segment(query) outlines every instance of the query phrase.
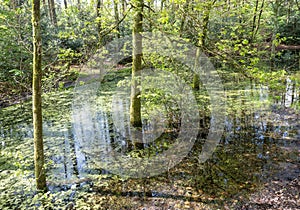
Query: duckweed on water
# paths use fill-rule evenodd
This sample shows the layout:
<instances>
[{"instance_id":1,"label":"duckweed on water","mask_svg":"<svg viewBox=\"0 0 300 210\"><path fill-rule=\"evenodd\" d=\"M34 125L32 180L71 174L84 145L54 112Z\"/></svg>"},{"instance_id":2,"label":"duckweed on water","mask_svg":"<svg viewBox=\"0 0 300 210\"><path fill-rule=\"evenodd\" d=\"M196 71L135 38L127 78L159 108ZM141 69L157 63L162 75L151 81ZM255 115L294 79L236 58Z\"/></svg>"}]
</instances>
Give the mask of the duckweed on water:
<instances>
[{"instance_id":1,"label":"duckweed on water","mask_svg":"<svg viewBox=\"0 0 300 210\"><path fill-rule=\"evenodd\" d=\"M118 72L112 72L105 77L98 92L96 104L103 109L98 111L95 119L100 130L98 141L93 140L89 146L82 141L74 130L74 123L72 118L73 90L66 90L52 93L48 93L43 96L44 102L44 136L48 187L50 191L45 194L37 193L34 189L33 160L33 145L31 119L31 106L30 102L1 109L0 139L1 143L0 170L0 209L27 208L54 209L62 208L89 209L137 209L141 208L172 209L213 209L225 206L232 208L242 208L248 198L252 200L252 195L274 176L280 180L287 177L292 180L296 178L300 168L299 159L299 138L300 134L299 119L299 111L295 105L283 108L281 102L276 104L269 99L270 92L267 86L243 83L239 86L225 83L227 100L226 123L223 136L218 147L212 157L206 163L199 163L198 158L209 129L209 110L206 106L209 102L209 98L204 94L196 93L199 108L205 122L201 126L197 140L189 154L175 167L158 176L141 179L135 179L113 175L104 167L100 167L94 154L100 155L102 150L112 149L134 157L141 157L161 153L169 148L177 134L177 128L173 127L171 132L166 132L155 141L140 148L135 148L116 130L111 111L112 102L111 98L118 83L130 76L128 69ZM143 102L155 101L155 106L159 105L158 101L150 97ZM284 170L288 170L286 176L279 175ZM84 136L92 133L85 131ZM297 198L293 197L297 205Z\"/></svg>"}]
</instances>

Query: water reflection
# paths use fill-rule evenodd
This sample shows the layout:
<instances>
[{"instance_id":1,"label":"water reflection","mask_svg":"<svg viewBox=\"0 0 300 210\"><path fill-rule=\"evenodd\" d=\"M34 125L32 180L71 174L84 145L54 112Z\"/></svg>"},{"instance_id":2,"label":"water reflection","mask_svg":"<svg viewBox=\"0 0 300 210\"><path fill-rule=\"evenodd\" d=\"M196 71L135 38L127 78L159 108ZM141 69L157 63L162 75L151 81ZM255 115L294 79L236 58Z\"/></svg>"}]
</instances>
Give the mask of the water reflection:
<instances>
[{"instance_id":1,"label":"water reflection","mask_svg":"<svg viewBox=\"0 0 300 210\"><path fill-rule=\"evenodd\" d=\"M299 161L300 118L299 112L292 107L299 102L299 88L289 80L287 80L284 94L280 93L280 99L276 98L277 103L270 103L270 98L274 95L268 87L253 84L234 91L227 85L228 106L230 107L227 112L225 130L220 146L205 169L194 160L201 150L202 138L198 140L188 160L184 161L173 170L174 178L167 177L166 179L175 179L192 180L192 186L210 191L214 188L226 191L240 185L247 187L251 181L258 179L265 180L271 174L277 163L285 163L289 161ZM94 173L107 173L102 167L97 164L98 159L110 161L106 157L114 151L124 154L128 154L135 149L134 144L131 140L132 133L128 125L129 121L129 99L113 100L113 109L117 111L117 116L113 117L111 112L107 109L107 102L104 97L95 104L82 102L79 109L84 111L71 114L71 105L57 107L53 101L60 100L62 104L72 98L68 97L59 99L55 97L50 100L46 100L48 112L44 116L44 133L47 162L52 161L48 168L49 180L59 186L70 186ZM32 140L33 136L31 121L31 104L20 106L9 107L1 110L0 133L1 151L11 149L18 145ZM156 147L157 151L164 149L164 141L156 142L150 141L154 138L160 137L154 132L167 126L163 120L160 128L154 127L158 124L152 120L143 123L143 149ZM160 194L172 194L171 190L167 192L160 192L157 187L153 187L153 192ZM28 158L32 157L32 149L23 152ZM166 139L165 144L172 144L172 132L169 139ZM237 187L234 192L239 192Z\"/></svg>"}]
</instances>

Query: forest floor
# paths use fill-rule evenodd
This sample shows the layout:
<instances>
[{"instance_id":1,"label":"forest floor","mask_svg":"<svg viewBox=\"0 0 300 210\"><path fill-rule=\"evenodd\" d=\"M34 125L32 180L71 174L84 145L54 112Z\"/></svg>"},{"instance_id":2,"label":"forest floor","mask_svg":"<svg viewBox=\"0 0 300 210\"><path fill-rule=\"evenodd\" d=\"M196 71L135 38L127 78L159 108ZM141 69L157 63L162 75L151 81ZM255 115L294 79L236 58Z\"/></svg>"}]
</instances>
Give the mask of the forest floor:
<instances>
[{"instance_id":1,"label":"forest floor","mask_svg":"<svg viewBox=\"0 0 300 210\"><path fill-rule=\"evenodd\" d=\"M222 198L218 196L208 195L201 191L196 191L192 188L180 186L176 179L172 180L168 183L160 182L158 187L151 183L146 184L146 188L152 189L143 193L143 190L131 191L127 189L126 185L130 186L130 182L124 185L122 187L119 194L109 189L118 188L118 183L111 188L101 189L93 197L93 202L87 202L91 205L99 205L103 209L109 209L113 208L120 209L158 210L164 209L166 210L195 209L226 209L250 210L280 209L284 210L288 209L295 210L300 209L300 169L299 154L294 160L290 160L286 162L282 162L269 166L277 169L272 174L267 171L263 174L263 181L260 186L249 194L241 193L241 195L226 196Z\"/></svg>"},{"instance_id":2,"label":"forest floor","mask_svg":"<svg viewBox=\"0 0 300 210\"><path fill-rule=\"evenodd\" d=\"M31 93L26 93L26 92L19 94L14 94L12 95L6 92L2 92L1 90L0 95L0 109L3 108L13 105L18 104L31 98Z\"/></svg>"},{"instance_id":3,"label":"forest floor","mask_svg":"<svg viewBox=\"0 0 300 210\"><path fill-rule=\"evenodd\" d=\"M300 165L298 161L293 163L284 163L280 165L281 169L278 173L271 177L265 182L260 190L250 195L249 199L245 199L238 205L233 209L296 209L300 209ZM225 208L226 209L232 209L230 208Z\"/></svg>"},{"instance_id":4,"label":"forest floor","mask_svg":"<svg viewBox=\"0 0 300 210\"><path fill-rule=\"evenodd\" d=\"M286 159L280 160L277 164L273 166L277 171L273 174L265 174L266 178L260 190L250 195L248 200L242 202L238 209L300 209L300 141L299 143L300 132L299 115L287 108L283 109L279 109L274 112L280 113L281 121L284 122L288 122L299 128L298 129L298 134L294 138L286 139L291 142L289 145L282 145L281 148Z\"/></svg>"},{"instance_id":5,"label":"forest floor","mask_svg":"<svg viewBox=\"0 0 300 210\"><path fill-rule=\"evenodd\" d=\"M143 193L137 194L136 193L115 195L110 194L109 198L100 194L95 196L95 200L103 199L100 203L111 207L111 205L128 206L124 209L158 210L161 209L234 209L244 210L253 209L259 209L263 210L268 209L289 209L293 210L300 209L300 144L299 139L300 129L298 133L294 138L285 139L290 144L284 145L279 145L282 157L275 162L270 162L263 167L262 171L260 184L252 192L221 198L217 196L203 194L186 188L182 188L172 181L169 184L161 183L161 189L157 188L158 194L149 193L143 196ZM286 108L284 109L277 109L273 110L274 117L280 115L279 122L288 122L296 127L299 126L299 116L291 109ZM150 184L147 188L152 189L156 188ZM123 190L127 191L125 186Z\"/></svg>"},{"instance_id":6,"label":"forest floor","mask_svg":"<svg viewBox=\"0 0 300 210\"><path fill-rule=\"evenodd\" d=\"M179 196L168 197L164 198L160 197L147 197L143 199L137 196L130 198L132 207L136 209L145 210L178 209L241 209L239 210L258 209L262 210L269 209L271 210L276 209L288 209L295 210L300 209L300 181L299 177L300 171L300 164L295 162L293 163L285 163L280 166L281 170L277 173L268 178L264 184L260 188L260 189L246 197L239 197L228 200L224 199L223 204L215 204L214 198L201 198L201 196L195 200L191 199L187 200L183 199ZM115 196L116 202L120 205L118 197L119 196Z\"/></svg>"}]
</instances>

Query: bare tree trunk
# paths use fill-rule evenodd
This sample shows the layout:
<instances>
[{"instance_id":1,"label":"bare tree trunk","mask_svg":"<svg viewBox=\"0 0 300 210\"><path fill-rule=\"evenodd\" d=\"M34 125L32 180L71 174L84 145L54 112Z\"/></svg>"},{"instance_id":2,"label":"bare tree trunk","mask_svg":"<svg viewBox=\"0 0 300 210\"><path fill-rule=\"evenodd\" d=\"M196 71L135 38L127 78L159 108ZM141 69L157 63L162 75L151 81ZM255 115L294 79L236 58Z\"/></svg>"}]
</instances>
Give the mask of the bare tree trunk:
<instances>
[{"instance_id":1,"label":"bare tree trunk","mask_svg":"<svg viewBox=\"0 0 300 210\"><path fill-rule=\"evenodd\" d=\"M102 29L101 18L101 14L102 0L97 0L96 11L96 16L98 20L96 21L98 21L97 24L98 38L98 42L101 46L102 42L102 35L101 33Z\"/></svg>"},{"instance_id":2,"label":"bare tree trunk","mask_svg":"<svg viewBox=\"0 0 300 210\"><path fill-rule=\"evenodd\" d=\"M55 3L54 0L48 0L49 10L49 14L51 21L54 26L57 26L57 19L55 7Z\"/></svg>"},{"instance_id":3,"label":"bare tree trunk","mask_svg":"<svg viewBox=\"0 0 300 210\"><path fill-rule=\"evenodd\" d=\"M280 8L281 0L276 0L275 3L272 4L274 16L273 17L273 24L274 24L272 36L271 51L271 58L273 59L275 57L276 49L276 39L277 39L276 35L278 31L278 26L279 28L278 23L279 25L278 20L279 10ZM274 67L274 62L272 62L272 66Z\"/></svg>"},{"instance_id":4,"label":"bare tree trunk","mask_svg":"<svg viewBox=\"0 0 300 210\"><path fill-rule=\"evenodd\" d=\"M126 0L122 0L121 2L122 6L122 12L123 14L122 15L124 16L126 9L127 4L126 6Z\"/></svg>"},{"instance_id":5,"label":"bare tree trunk","mask_svg":"<svg viewBox=\"0 0 300 210\"><path fill-rule=\"evenodd\" d=\"M115 21L117 33L117 37L120 38L120 34L119 19L119 13L118 4L118 0L115 0L113 1L114 5L114 11Z\"/></svg>"},{"instance_id":6,"label":"bare tree trunk","mask_svg":"<svg viewBox=\"0 0 300 210\"><path fill-rule=\"evenodd\" d=\"M206 41L208 29L208 26L210 15L211 10L213 5L215 4L216 0L213 0L208 6L206 9L206 11L204 13L203 19L202 32L199 36L198 41L199 46L198 46L196 54L195 68L202 68L198 65L198 61L200 57L200 53L205 50L204 49L206 45L205 41ZM199 90L199 85L200 81L199 74L194 74L193 83L193 87L195 90Z\"/></svg>"},{"instance_id":7,"label":"bare tree trunk","mask_svg":"<svg viewBox=\"0 0 300 210\"><path fill-rule=\"evenodd\" d=\"M151 8L152 8L154 4L154 0L150 0L148 4L148 14L150 15L152 11L151 12ZM152 32L153 28L152 23L152 21L149 21L149 32Z\"/></svg>"},{"instance_id":8,"label":"bare tree trunk","mask_svg":"<svg viewBox=\"0 0 300 210\"><path fill-rule=\"evenodd\" d=\"M164 7L164 4L165 0L161 0L160 11L162 11Z\"/></svg>"},{"instance_id":9,"label":"bare tree trunk","mask_svg":"<svg viewBox=\"0 0 300 210\"><path fill-rule=\"evenodd\" d=\"M133 34L133 51L132 80L131 93L130 116L130 122L132 126L137 127L142 127L141 114L141 105L140 94L141 96L140 87L140 79L142 67L142 38L141 34L143 27L142 21L143 19L143 14L142 16L143 8L143 0L136 0L134 3L136 4L134 17Z\"/></svg>"},{"instance_id":10,"label":"bare tree trunk","mask_svg":"<svg viewBox=\"0 0 300 210\"><path fill-rule=\"evenodd\" d=\"M199 88L200 84L200 78L198 72L199 72L198 68L200 68L199 64L200 54L201 52L200 47L198 47L196 53L194 68L195 70L194 69L193 84L193 89L195 90L199 90L200 86Z\"/></svg>"},{"instance_id":11,"label":"bare tree trunk","mask_svg":"<svg viewBox=\"0 0 300 210\"><path fill-rule=\"evenodd\" d=\"M67 0L64 0L64 6L66 10L68 7L68 5Z\"/></svg>"},{"instance_id":12,"label":"bare tree trunk","mask_svg":"<svg viewBox=\"0 0 300 210\"><path fill-rule=\"evenodd\" d=\"M293 82L292 87L292 91L291 100L291 104L295 103L294 102L295 96L296 82Z\"/></svg>"},{"instance_id":13,"label":"bare tree trunk","mask_svg":"<svg viewBox=\"0 0 300 210\"><path fill-rule=\"evenodd\" d=\"M261 19L262 11L263 13L264 4L264 0L262 0L262 3L261 4L259 13L257 15L258 9L259 0L256 0L255 11L254 11L252 27L251 38L250 42L253 42L259 29Z\"/></svg>"},{"instance_id":14,"label":"bare tree trunk","mask_svg":"<svg viewBox=\"0 0 300 210\"><path fill-rule=\"evenodd\" d=\"M42 121L42 109L41 105L42 101L41 96L42 89L41 85L42 69L41 65L42 57L42 47L40 25L40 0L33 0L32 11L33 40L33 87L32 85L33 92L33 107L32 105L33 113L34 140L34 151L35 173L35 177L37 190L41 190L46 191L46 178L44 164L43 136Z\"/></svg>"},{"instance_id":15,"label":"bare tree trunk","mask_svg":"<svg viewBox=\"0 0 300 210\"><path fill-rule=\"evenodd\" d=\"M186 17L188 12L189 6L189 0L186 0L186 3L184 4L183 13L184 11L183 16L181 22L180 28L179 32L180 30L180 34L178 35L182 36L184 32L185 27Z\"/></svg>"},{"instance_id":16,"label":"bare tree trunk","mask_svg":"<svg viewBox=\"0 0 300 210\"><path fill-rule=\"evenodd\" d=\"M259 0L256 0L255 5L255 7L253 17L252 25L251 38L251 42L253 41L254 37L254 33L256 26L257 11L258 11Z\"/></svg>"},{"instance_id":17,"label":"bare tree trunk","mask_svg":"<svg viewBox=\"0 0 300 210\"><path fill-rule=\"evenodd\" d=\"M81 1L79 0L77 0L77 6L78 10L81 10Z\"/></svg>"},{"instance_id":18,"label":"bare tree trunk","mask_svg":"<svg viewBox=\"0 0 300 210\"><path fill-rule=\"evenodd\" d=\"M52 22L52 18L51 5L51 0L48 0L48 14L51 22Z\"/></svg>"},{"instance_id":19,"label":"bare tree trunk","mask_svg":"<svg viewBox=\"0 0 300 210\"><path fill-rule=\"evenodd\" d=\"M262 0L262 2L259 14L256 28L254 33L254 37L255 37L259 29L260 25L261 18L264 7L264 4L265 0Z\"/></svg>"}]
</instances>

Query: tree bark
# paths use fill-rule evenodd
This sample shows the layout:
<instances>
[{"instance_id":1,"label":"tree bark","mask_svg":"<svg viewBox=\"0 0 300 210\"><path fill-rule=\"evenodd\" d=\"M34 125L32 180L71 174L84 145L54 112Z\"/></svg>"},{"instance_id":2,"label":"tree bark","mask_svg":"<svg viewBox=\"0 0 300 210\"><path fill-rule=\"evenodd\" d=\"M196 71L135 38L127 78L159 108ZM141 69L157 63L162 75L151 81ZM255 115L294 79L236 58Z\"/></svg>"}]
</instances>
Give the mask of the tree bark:
<instances>
[{"instance_id":1,"label":"tree bark","mask_svg":"<svg viewBox=\"0 0 300 210\"><path fill-rule=\"evenodd\" d=\"M41 85L42 69L41 65L42 57L42 44L41 40L40 17L40 0L33 0L32 11L33 40L33 87L32 85L33 93L33 103L32 107L33 115L34 140L34 151L35 173L35 177L37 190L46 191L46 178L44 164L43 136L42 121L42 102L41 95L42 89Z\"/></svg>"},{"instance_id":2,"label":"tree bark","mask_svg":"<svg viewBox=\"0 0 300 210\"><path fill-rule=\"evenodd\" d=\"M160 11L162 11L164 7L164 4L165 0L161 0Z\"/></svg>"},{"instance_id":3,"label":"tree bark","mask_svg":"<svg viewBox=\"0 0 300 210\"><path fill-rule=\"evenodd\" d=\"M153 8L154 2L154 0L150 0L148 3L148 14L150 15L152 11L151 12L151 8ZM152 32L153 28L152 21L149 21L149 32Z\"/></svg>"},{"instance_id":4,"label":"tree bark","mask_svg":"<svg viewBox=\"0 0 300 210\"><path fill-rule=\"evenodd\" d=\"M182 16L179 32L179 36L182 37L184 32L186 19L189 7L189 0L186 0L186 1L183 6L183 18Z\"/></svg>"},{"instance_id":5,"label":"tree bark","mask_svg":"<svg viewBox=\"0 0 300 210\"><path fill-rule=\"evenodd\" d=\"M122 10L122 15L124 16L126 9L127 5L126 0L121 0Z\"/></svg>"},{"instance_id":6,"label":"tree bark","mask_svg":"<svg viewBox=\"0 0 300 210\"><path fill-rule=\"evenodd\" d=\"M102 45L102 35L101 31L102 29L101 18L101 14L102 0L97 0L96 11L96 16L98 19L97 25L98 37L98 41L99 45Z\"/></svg>"},{"instance_id":7,"label":"tree bark","mask_svg":"<svg viewBox=\"0 0 300 210\"><path fill-rule=\"evenodd\" d=\"M250 42L252 43L254 40L259 29L260 25L261 18L264 6L264 0L262 0L262 3L261 4L259 14L258 11L258 7L259 1L257 0L256 3L255 9L253 17L252 29Z\"/></svg>"},{"instance_id":8,"label":"tree bark","mask_svg":"<svg viewBox=\"0 0 300 210\"><path fill-rule=\"evenodd\" d=\"M54 0L48 0L49 10L50 17L51 21L54 26L57 26L57 19L55 7L55 3Z\"/></svg>"},{"instance_id":9,"label":"tree bark","mask_svg":"<svg viewBox=\"0 0 300 210\"><path fill-rule=\"evenodd\" d=\"M79 0L77 0L77 6L78 10L81 10L81 1Z\"/></svg>"},{"instance_id":10,"label":"tree bark","mask_svg":"<svg viewBox=\"0 0 300 210\"><path fill-rule=\"evenodd\" d=\"M130 122L133 127L142 127L141 114L141 102L140 98L141 94L140 86L141 84L140 79L142 67L142 38L141 34L143 27L142 23L143 17L142 13L143 11L143 0L136 0L135 3L136 3L135 7L134 22L132 36L133 34L133 51L132 58L133 56L132 75L131 95L130 114Z\"/></svg>"},{"instance_id":11,"label":"tree bark","mask_svg":"<svg viewBox=\"0 0 300 210\"><path fill-rule=\"evenodd\" d=\"M254 38L254 33L256 26L257 11L258 11L259 0L256 0L255 5L255 6L253 17L252 26L251 37L251 41L249 42L252 42Z\"/></svg>"},{"instance_id":12,"label":"tree bark","mask_svg":"<svg viewBox=\"0 0 300 210\"><path fill-rule=\"evenodd\" d=\"M205 41L206 41L208 29L208 26L210 15L211 10L213 5L215 4L216 0L213 0L213 1L209 3L205 12L204 13L203 18L202 33L200 33L198 40L198 46L196 54L196 57L194 69L201 68L198 63L198 61L200 57L200 53L203 52L206 45ZM195 73L197 74L194 74L193 83L193 89L198 90L199 90L200 81L199 74Z\"/></svg>"},{"instance_id":13,"label":"tree bark","mask_svg":"<svg viewBox=\"0 0 300 210\"><path fill-rule=\"evenodd\" d=\"M273 19L273 25L274 23L272 37L271 42L272 40L271 44L272 42L271 51L271 58L273 59L275 57L276 49L276 39L277 39L276 35L278 31L278 27L279 23L278 19L279 11L281 4L281 0L276 0L273 4L272 2L273 14L274 12ZM273 62L272 65L274 64Z\"/></svg>"},{"instance_id":14,"label":"tree bark","mask_svg":"<svg viewBox=\"0 0 300 210\"><path fill-rule=\"evenodd\" d=\"M68 7L67 0L64 0L64 6L66 10Z\"/></svg>"},{"instance_id":15,"label":"tree bark","mask_svg":"<svg viewBox=\"0 0 300 210\"><path fill-rule=\"evenodd\" d=\"M116 0L113 1L114 5L114 11L115 21L117 33L117 38L120 38L120 33L119 20L119 16L118 1Z\"/></svg>"}]
</instances>

